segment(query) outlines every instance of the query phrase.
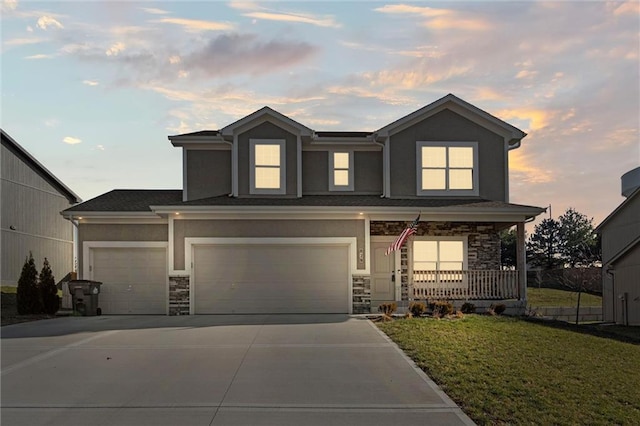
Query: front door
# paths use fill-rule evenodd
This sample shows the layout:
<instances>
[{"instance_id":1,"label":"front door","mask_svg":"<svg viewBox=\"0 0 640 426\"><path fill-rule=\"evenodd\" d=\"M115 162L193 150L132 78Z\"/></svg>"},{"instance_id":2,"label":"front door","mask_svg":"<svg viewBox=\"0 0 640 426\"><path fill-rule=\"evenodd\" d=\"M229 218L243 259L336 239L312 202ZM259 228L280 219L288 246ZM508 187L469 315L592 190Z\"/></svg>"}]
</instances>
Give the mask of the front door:
<instances>
[{"instance_id":1,"label":"front door","mask_svg":"<svg viewBox=\"0 0 640 426\"><path fill-rule=\"evenodd\" d=\"M385 255L386 250L395 239L391 237L388 241L384 240L371 241L372 276L371 274L371 308L372 312L376 312L381 303L396 301L396 281L400 285L400 272L395 270L397 252L393 252L388 255Z\"/></svg>"}]
</instances>

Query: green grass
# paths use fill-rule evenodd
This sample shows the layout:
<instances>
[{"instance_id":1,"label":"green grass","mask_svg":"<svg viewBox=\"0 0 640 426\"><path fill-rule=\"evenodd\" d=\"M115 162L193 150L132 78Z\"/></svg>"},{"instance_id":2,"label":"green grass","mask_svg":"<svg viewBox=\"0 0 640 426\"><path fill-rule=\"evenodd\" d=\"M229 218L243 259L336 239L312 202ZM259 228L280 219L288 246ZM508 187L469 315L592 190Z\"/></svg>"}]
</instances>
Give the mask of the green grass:
<instances>
[{"instance_id":1,"label":"green grass","mask_svg":"<svg viewBox=\"0 0 640 426\"><path fill-rule=\"evenodd\" d=\"M553 289L545 288L537 288L527 287L527 304L533 307L558 306L567 307L574 307L577 305L578 293L576 292ZM586 293L581 293L580 305L585 307L594 306L602 306L602 297L593 295Z\"/></svg>"},{"instance_id":2,"label":"green grass","mask_svg":"<svg viewBox=\"0 0 640 426\"><path fill-rule=\"evenodd\" d=\"M468 315L464 319L440 320L419 318L379 323L379 327L386 333L478 424L621 424L640 425L640 346L539 324L515 318Z\"/></svg>"},{"instance_id":3,"label":"green grass","mask_svg":"<svg viewBox=\"0 0 640 426\"><path fill-rule=\"evenodd\" d=\"M13 286L2 286L1 285L0 290L2 293L15 294L17 291L17 287Z\"/></svg>"}]
</instances>

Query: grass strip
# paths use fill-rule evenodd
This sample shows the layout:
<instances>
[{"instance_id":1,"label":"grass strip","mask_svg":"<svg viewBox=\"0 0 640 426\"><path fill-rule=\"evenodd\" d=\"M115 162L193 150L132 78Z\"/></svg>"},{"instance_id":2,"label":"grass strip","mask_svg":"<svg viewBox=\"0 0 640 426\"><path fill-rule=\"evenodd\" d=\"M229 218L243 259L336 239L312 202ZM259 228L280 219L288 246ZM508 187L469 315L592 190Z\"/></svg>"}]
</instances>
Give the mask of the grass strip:
<instances>
[{"instance_id":1,"label":"grass strip","mask_svg":"<svg viewBox=\"0 0 640 426\"><path fill-rule=\"evenodd\" d=\"M478 424L621 424L636 425L640 423L640 346L544 325L515 318L468 315L464 319L440 320L420 318L398 320L377 325L392 339Z\"/></svg>"}]
</instances>

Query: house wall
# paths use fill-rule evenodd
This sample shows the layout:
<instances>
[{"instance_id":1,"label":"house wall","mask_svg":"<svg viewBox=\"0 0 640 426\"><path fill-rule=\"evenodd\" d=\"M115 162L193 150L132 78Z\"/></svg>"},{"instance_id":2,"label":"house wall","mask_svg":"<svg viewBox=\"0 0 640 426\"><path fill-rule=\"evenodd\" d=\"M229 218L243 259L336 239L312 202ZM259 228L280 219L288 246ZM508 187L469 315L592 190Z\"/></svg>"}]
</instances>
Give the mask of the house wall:
<instances>
[{"instance_id":1,"label":"house wall","mask_svg":"<svg viewBox=\"0 0 640 426\"><path fill-rule=\"evenodd\" d=\"M187 200L193 200L232 193L231 180L231 148L227 150L185 150L184 155L186 155L186 178Z\"/></svg>"},{"instance_id":2,"label":"house wall","mask_svg":"<svg viewBox=\"0 0 640 426\"><path fill-rule=\"evenodd\" d=\"M357 250L364 249L365 229L363 220L189 220L174 220L174 270L185 270L185 238L192 237L266 238L271 237L357 237ZM364 269L364 262L358 261L357 269Z\"/></svg>"},{"instance_id":3,"label":"house wall","mask_svg":"<svg viewBox=\"0 0 640 426\"><path fill-rule=\"evenodd\" d=\"M613 266L616 276L612 278L607 272L610 266L610 260L632 243L640 234L640 195L636 194L632 198L627 200L626 204L612 216L608 220L600 230L601 236L603 272L602 276L603 282L603 315L605 321L623 323L623 314L622 301L618 298L626 291L629 295L627 301L630 316L629 321L631 322L633 316L640 315L640 303L633 300L639 296L640 279L638 247L633 248L617 262Z\"/></svg>"},{"instance_id":4,"label":"house wall","mask_svg":"<svg viewBox=\"0 0 640 426\"><path fill-rule=\"evenodd\" d=\"M238 196L250 196L250 139L284 139L286 142L286 155L285 159L286 165L286 195L291 196L297 196L297 136L269 122L265 122L239 135L238 138Z\"/></svg>"},{"instance_id":5,"label":"house wall","mask_svg":"<svg viewBox=\"0 0 640 426\"><path fill-rule=\"evenodd\" d=\"M633 198L628 200L626 204L601 228L602 242L602 257L603 265L605 265L623 249L629 245L632 241L640 236L640 195L636 194Z\"/></svg>"},{"instance_id":6,"label":"house wall","mask_svg":"<svg viewBox=\"0 0 640 426\"><path fill-rule=\"evenodd\" d=\"M45 257L49 260L55 278L60 279L73 270L73 225L61 216L60 212L72 205L67 198L48 182L46 178L33 168L8 147L3 144L0 151L1 177L1 255L0 280L2 285L16 286L26 258L32 252L38 272L40 271Z\"/></svg>"},{"instance_id":7,"label":"house wall","mask_svg":"<svg viewBox=\"0 0 640 426\"><path fill-rule=\"evenodd\" d=\"M78 242L81 253L85 242L92 241L143 241L168 242L168 226L165 224L84 224L80 223L78 227ZM78 267L79 274L82 274L83 268L83 258L80 256ZM81 277L80 278L87 279L88 277Z\"/></svg>"},{"instance_id":8,"label":"house wall","mask_svg":"<svg viewBox=\"0 0 640 426\"><path fill-rule=\"evenodd\" d=\"M493 223L484 223L434 222L420 222L416 231L415 236L437 236L441 237L454 236L467 236L468 244L468 270L497 270L501 268L500 259L500 243L499 232ZM371 221L371 235L388 235L397 236L407 227L407 222L383 222Z\"/></svg>"},{"instance_id":9,"label":"house wall","mask_svg":"<svg viewBox=\"0 0 640 426\"><path fill-rule=\"evenodd\" d=\"M449 110L445 110L430 117L411 127L391 136L390 141L390 159L391 197L415 197L417 181L416 141L478 141L478 155L479 197L486 199L500 201L505 201L506 185L505 178L506 156L503 137L496 134Z\"/></svg>"},{"instance_id":10,"label":"house wall","mask_svg":"<svg viewBox=\"0 0 640 426\"><path fill-rule=\"evenodd\" d=\"M335 192L329 191L329 151L303 151L302 156L302 163L303 195L352 194L382 194L383 160L381 151L354 151L354 191L343 191Z\"/></svg>"}]
</instances>

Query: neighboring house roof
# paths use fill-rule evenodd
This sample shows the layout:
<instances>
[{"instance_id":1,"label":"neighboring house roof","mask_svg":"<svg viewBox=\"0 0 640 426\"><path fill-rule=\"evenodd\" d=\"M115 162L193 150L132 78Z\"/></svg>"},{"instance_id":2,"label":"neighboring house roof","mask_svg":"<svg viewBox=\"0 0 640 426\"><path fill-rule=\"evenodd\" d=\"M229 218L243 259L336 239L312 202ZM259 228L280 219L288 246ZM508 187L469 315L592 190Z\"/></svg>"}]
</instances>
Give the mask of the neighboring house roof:
<instances>
[{"instance_id":1,"label":"neighboring house roof","mask_svg":"<svg viewBox=\"0 0 640 426\"><path fill-rule=\"evenodd\" d=\"M383 138L403 130L421 121L446 109L449 109L476 123L489 129L503 136L509 144L509 149L514 149L520 147L520 140L526 136L525 132L461 99L452 94L448 94L442 98L383 127L376 132L379 138Z\"/></svg>"},{"instance_id":2,"label":"neighboring house roof","mask_svg":"<svg viewBox=\"0 0 640 426\"><path fill-rule=\"evenodd\" d=\"M422 210L432 212L440 210L444 213L449 212L489 213L496 212L521 214L531 218L545 210L538 207L477 199L457 199L419 198L404 199L382 198L377 195L310 195L299 198L276 198L272 197L256 198L236 198L223 195L198 200L182 202L182 190L114 190L68 209L62 213L67 216L96 212L134 212L147 213L157 209L177 210L194 208L237 207L253 206L266 207L334 207L397 208L416 209L416 213Z\"/></svg>"},{"instance_id":3,"label":"neighboring house roof","mask_svg":"<svg viewBox=\"0 0 640 426\"><path fill-rule=\"evenodd\" d=\"M317 131L315 136L322 138L364 138L372 135L372 132L362 131Z\"/></svg>"},{"instance_id":4,"label":"neighboring house roof","mask_svg":"<svg viewBox=\"0 0 640 426\"><path fill-rule=\"evenodd\" d=\"M22 159L26 163L51 185L58 190L60 194L64 195L72 204L78 203L82 201L80 197L76 194L60 180L41 163L20 145L10 136L4 130L0 129L2 143L16 155Z\"/></svg>"},{"instance_id":5,"label":"neighboring house roof","mask_svg":"<svg viewBox=\"0 0 640 426\"><path fill-rule=\"evenodd\" d=\"M640 196L640 187L638 187L611 213L595 228L595 232L601 235L605 227L623 210L630 204L633 199ZM625 246L616 251L606 263L609 265L615 263L621 259L635 247L640 243L640 235L636 235L632 241Z\"/></svg>"}]
</instances>

